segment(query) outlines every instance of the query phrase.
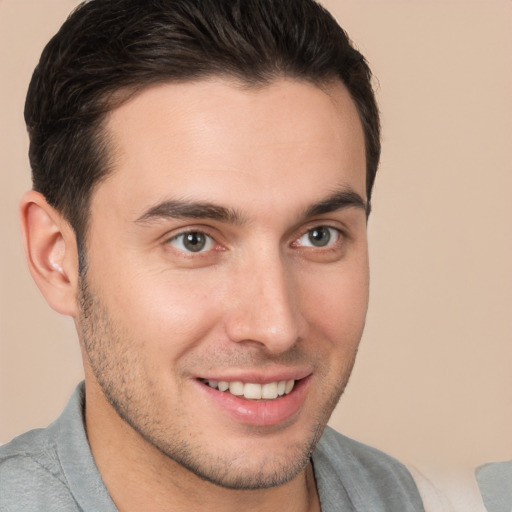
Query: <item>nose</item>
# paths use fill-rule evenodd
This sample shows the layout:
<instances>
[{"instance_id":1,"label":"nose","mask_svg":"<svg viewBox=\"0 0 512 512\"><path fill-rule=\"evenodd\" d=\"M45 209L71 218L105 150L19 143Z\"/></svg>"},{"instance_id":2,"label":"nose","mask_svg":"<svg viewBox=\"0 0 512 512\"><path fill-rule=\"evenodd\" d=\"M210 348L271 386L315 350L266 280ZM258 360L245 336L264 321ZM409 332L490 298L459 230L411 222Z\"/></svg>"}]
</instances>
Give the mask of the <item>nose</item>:
<instances>
[{"instance_id":1,"label":"nose","mask_svg":"<svg viewBox=\"0 0 512 512\"><path fill-rule=\"evenodd\" d=\"M230 340L236 342L251 342L264 346L269 353L277 354L282 353L289 349L306 335L306 322L302 314L300 306L300 295L293 271L278 254L271 257L261 257L237 270L238 275L236 279L230 279L234 286L230 291L230 310L225 319L225 327Z\"/></svg>"}]
</instances>

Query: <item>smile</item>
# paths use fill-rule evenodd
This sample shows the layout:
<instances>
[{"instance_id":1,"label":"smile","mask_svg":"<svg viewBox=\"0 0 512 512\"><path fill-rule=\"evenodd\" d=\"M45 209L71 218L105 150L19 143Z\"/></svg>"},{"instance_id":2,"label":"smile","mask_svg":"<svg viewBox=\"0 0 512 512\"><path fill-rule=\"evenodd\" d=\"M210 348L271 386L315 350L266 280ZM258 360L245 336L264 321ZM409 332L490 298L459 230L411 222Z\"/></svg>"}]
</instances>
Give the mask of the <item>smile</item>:
<instances>
[{"instance_id":1,"label":"smile","mask_svg":"<svg viewBox=\"0 0 512 512\"><path fill-rule=\"evenodd\" d=\"M251 400L273 400L290 393L293 389L295 385L295 380L279 381L264 384L252 383L244 383L240 381L232 381L234 382L211 380L204 380L203 382L210 387L223 392L227 392L235 396L242 397Z\"/></svg>"}]
</instances>

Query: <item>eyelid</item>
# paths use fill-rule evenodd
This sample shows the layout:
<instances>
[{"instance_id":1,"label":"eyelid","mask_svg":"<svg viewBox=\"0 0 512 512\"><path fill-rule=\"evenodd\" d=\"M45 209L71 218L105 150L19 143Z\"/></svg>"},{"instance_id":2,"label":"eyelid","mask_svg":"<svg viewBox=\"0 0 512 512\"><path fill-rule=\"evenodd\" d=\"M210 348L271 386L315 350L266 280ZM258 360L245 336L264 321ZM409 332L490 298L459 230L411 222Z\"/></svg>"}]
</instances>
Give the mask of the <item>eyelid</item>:
<instances>
[{"instance_id":1,"label":"eyelid","mask_svg":"<svg viewBox=\"0 0 512 512\"><path fill-rule=\"evenodd\" d=\"M185 235L188 233L200 233L208 236L214 240L217 240L218 236L210 226L199 224L196 225L188 224L187 225L179 226L168 230L167 232L160 236L164 243L168 242L173 239L181 235Z\"/></svg>"}]
</instances>

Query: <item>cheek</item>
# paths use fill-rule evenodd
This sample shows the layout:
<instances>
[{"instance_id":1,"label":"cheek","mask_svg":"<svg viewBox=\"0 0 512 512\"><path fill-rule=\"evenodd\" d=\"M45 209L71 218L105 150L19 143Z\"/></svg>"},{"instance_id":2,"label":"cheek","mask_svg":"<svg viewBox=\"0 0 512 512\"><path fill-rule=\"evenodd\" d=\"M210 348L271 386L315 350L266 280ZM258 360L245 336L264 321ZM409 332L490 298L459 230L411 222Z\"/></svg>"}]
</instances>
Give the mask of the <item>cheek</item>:
<instances>
[{"instance_id":1,"label":"cheek","mask_svg":"<svg viewBox=\"0 0 512 512\"><path fill-rule=\"evenodd\" d=\"M368 294L369 284L367 263L363 260L359 264L337 269L331 272L320 275L311 273L304 277L305 281L302 295L302 299L309 323L322 332L323 336L335 343L340 343L348 349L358 345L363 330L368 304Z\"/></svg>"},{"instance_id":2,"label":"cheek","mask_svg":"<svg viewBox=\"0 0 512 512\"><path fill-rule=\"evenodd\" d=\"M116 291L110 294L110 309L118 320L125 326L135 343L144 344L144 350L168 354L171 347L173 355L177 356L195 345L212 329L218 316L218 302L213 299L208 287L199 283L194 279L163 272L155 275L133 275L129 282L118 287Z\"/></svg>"}]
</instances>

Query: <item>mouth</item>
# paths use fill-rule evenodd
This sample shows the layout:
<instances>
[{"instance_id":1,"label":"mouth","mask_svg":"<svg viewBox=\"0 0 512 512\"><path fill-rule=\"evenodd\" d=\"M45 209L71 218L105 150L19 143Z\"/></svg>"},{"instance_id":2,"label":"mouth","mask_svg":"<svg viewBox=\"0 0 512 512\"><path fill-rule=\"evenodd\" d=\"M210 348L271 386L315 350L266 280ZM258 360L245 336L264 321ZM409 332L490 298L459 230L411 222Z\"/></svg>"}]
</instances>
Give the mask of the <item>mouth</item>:
<instances>
[{"instance_id":1,"label":"mouth","mask_svg":"<svg viewBox=\"0 0 512 512\"><path fill-rule=\"evenodd\" d=\"M241 424L259 427L284 427L297 419L303 407L311 382L312 374L308 373L293 379L286 379L263 382L253 377L248 376L246 381L238 380L219 380L201 377L196 380L208 401L225 413L230 418ZM220 417L215 413L216 418Z\"/></svg>"},{"instance_id":2,"label":"mouth","mask_svg":"<svg viewBox=\"0 0 512 512\"><path fill-rule=\"evenodd\" d=\"M275 400L289 394L294 389L296 380L282 380L263 384L237 381L220 381L209 379L202 379L203 384L222 392L228 393L237 397L242 397L248 400Z\"/></svg>"}]
</instances>

